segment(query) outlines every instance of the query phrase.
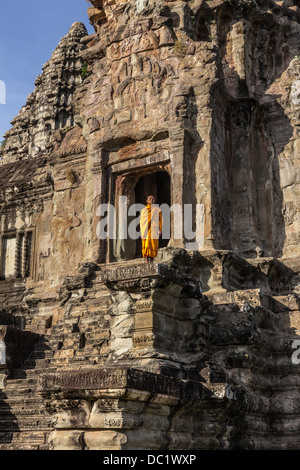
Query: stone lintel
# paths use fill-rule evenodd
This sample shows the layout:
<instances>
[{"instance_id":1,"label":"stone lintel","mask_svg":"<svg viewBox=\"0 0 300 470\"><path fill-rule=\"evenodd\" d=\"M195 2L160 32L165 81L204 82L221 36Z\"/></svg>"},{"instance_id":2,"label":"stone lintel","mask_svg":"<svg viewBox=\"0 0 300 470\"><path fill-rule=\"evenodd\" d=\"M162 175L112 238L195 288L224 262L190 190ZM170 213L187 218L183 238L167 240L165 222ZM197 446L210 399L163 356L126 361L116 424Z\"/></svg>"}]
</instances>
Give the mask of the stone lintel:
<instances>
[{"instance_id":1,"label":"stone lintel","mask_svg":"<svg viewBox=\"0 0 300 470\"><path fill-rule=\"evenodd\" d=\"M101 391L108 396L115 391L119 397L127 398L136 395L132 391L149 392L151 396L160 395L165 395L175 397L179 399L207 399L211 398L212 393L205 388L201 382L197 382L182 380L169 376L165 376L146 371L124 367L110 367L101 369L90 369L75 371L68 371L42 374L39 379L38 391L44 396L53 395L62 393L64 398L70 397L74 398L83 396L98 396Z\"/></svg>"},{"instance_id":2,"label":"stone lintel","mask_svg":"<svg viewBox=\"0 0 300 470\"><path fill-rule=\"evenodd\" d=\"M171 155L169 151L162 151L153 155L152 155L138 159L133 159L122 162L112 164L111 169L112 173L121 173L126 171L140 169L152 166L152 167L158 164L167 163L171 161Z\"/></svg>"},{"instance_id":3,"label":"stone lintel","mask_svg":"<svg viewBox=\"0 0 300 470\"><path fill-rule=\"evenodd\" d=\"M201 297L201 282L192 278L182 274L176 269L163 264L156 263L150 264L145 264L138 263L125 266L101 268L100 279L109 287L114 288L114 285L118 286L118 290L122 289L126 290L135 288L150 287L152 286L151 282L147 282L147 280L164 280L178 285L184 288L187 295Z\"/></svg>"}]
</instances>

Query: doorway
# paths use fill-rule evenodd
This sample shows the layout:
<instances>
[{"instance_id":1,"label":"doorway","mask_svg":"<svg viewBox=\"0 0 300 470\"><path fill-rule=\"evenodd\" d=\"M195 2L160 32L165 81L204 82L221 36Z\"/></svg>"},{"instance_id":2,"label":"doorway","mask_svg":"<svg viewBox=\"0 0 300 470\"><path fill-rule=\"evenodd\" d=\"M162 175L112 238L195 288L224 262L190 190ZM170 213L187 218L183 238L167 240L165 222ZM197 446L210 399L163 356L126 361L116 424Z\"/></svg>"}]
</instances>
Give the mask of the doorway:
<instances>
[{"instance_id":1,"label":"doorway","mask_svg":"<svg viewBox=\"0 0 300 470\"><path fill-rule=\"evenodd\" d=\"M149 195L153 195L158 205L166 204L171 207L171 187L170 176L167 171L157 171L152 173L146 174L140 177L137 182L134 189L135 199L135 204L141 204L146 205L146 200ZM141 238L138 238L136 242L136 247L135 258L141 258L142 254L142 245ZM170 239L164 238L160 238L159 243L159 248L163 248L167 246ZM141 215L139 213L137 216Z\"/></svg>"}]
</instances>

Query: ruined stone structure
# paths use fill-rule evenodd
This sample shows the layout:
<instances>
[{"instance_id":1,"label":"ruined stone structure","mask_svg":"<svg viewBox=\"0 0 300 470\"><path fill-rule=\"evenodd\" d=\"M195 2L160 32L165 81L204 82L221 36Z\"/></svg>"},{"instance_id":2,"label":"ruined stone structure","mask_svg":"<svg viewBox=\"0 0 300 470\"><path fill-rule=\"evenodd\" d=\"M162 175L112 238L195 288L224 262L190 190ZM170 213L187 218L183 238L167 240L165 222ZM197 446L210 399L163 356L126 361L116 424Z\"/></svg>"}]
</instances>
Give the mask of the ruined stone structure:
<instances>
[{"instance_id":1,"label":"ruined stone structure","mask_svg":"<svg viewBox=\"0 0 300 470\"><path fill-rule=\"evenodd\" d=\"M96 32L89 36L83 24L74 23L35 82L37 86L13 122L1 151L0 181L0 449L110 449L297 449L300 444L300 366L295 348L300 328L300 137L299 133L300 93L300 1L189 0L92 0L88 14ZM148 191L154 194L160 203L204 205L204 246L190 250L184 229L172 218L170 237L160 249L154 264L147 266L141 258L139 241L98 238L99 205L110 203L118 209L119 196L127 196L130 203L144 203ZM197 213L190 224L197 225Z\"/></svg>"}]
</instances>

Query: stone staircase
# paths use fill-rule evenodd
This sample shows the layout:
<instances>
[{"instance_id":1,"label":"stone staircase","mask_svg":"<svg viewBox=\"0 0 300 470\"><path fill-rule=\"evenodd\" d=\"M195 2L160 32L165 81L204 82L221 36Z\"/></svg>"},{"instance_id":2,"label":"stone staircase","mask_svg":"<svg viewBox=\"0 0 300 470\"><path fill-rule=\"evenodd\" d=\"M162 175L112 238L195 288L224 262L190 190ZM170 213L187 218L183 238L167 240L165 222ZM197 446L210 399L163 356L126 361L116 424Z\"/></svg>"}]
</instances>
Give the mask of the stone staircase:
<instances>
[{"instance_id":1,"label":"stone staircase","mask_svg":"<svg viewBox=\"0 0 300 470\"><path fill-rule=\"evenodd\" d=\"M37 393L36 388L40 369L24 369L26 368L16 371L16 376L21 378L11 378L7 380L5 390L0 391L0 450L43 450L47 449L47 438L51 429L51 424L45 415L43 399ZM37 367L49 367L49 361L42 360L41 364ZM34 351L31 358L36 357Z\"/></svg>"},{"instance_id":2,"label":"stone staircase","mask_svg":"<svg viewBox=\"0 0 300 470\"><path fill-rule=\"evenodd\" d=\"M53 428L50 417L46 415L44 401L38 393L37 388L39 378L42 373L63 370L90 367L104 361L109 335L103 333L99 335L99 320L107 311L109 300L109 293L103 285L99 287L99 280L94 283L93 287L87 289L85 295L88 300L88 308L83 308L82 296L74 296L64 310L64 316L54 325L47 332L35 346L32 352L21 368L10 372L6 382L5 390L0 391L0 450L48 450L48 437Z\"/></svg>"}]
</instances>

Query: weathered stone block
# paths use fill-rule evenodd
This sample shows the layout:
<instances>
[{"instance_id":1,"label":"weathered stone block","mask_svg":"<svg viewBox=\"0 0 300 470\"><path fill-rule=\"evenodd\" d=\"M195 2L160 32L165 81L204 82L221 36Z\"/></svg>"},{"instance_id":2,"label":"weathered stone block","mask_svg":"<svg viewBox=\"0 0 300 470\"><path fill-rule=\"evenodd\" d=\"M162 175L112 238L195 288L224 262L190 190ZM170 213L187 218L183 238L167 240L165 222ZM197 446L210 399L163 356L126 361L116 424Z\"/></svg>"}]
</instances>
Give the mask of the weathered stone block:
<instances>
[{"instance_id":1,"label":"weathered stone block","mask_svg":"<svg viewBox=\"0 0 300 470\"><path fill-rule=\"evenodd\" d=\"M71 429L84 428L89 426L90 412L90 406L88 402L83 400L63 400L51 403L51 413L53 422L53 426L57 429Z\"/></svg>"},{"instance_id":2,"label":"weathered stone block","mask_svg":"<svg viewBox=\"0 0 300 470\"><path fill-rule=\"evenodd\" d=\"M100 431L86 431L84 434L84 439L86 446L87 450L122 450L127 441L127 436L123 433L115 431L102 430Z\"/></svg>"},{"instance_id":3,"label":"weathered stone block","mask_svg":"<svg viewBox=\"0 0 300 470\"><path fill-rule=\"evenodd\" d=\"M84 448L83 440L84 436L84 431L53 431L49 437L49 448L52 450L83 450Z\"/></svg>"}]
</instances>

